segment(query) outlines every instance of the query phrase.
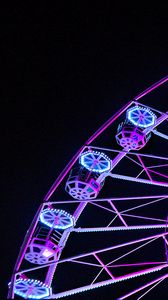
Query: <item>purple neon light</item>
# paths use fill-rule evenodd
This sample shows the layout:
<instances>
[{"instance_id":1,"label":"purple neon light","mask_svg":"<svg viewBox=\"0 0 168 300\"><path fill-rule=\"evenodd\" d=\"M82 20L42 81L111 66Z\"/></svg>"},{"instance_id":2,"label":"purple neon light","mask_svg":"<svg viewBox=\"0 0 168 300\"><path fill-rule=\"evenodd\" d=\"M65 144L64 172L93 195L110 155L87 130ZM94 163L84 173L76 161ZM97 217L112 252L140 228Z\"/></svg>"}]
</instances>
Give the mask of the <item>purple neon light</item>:
<instances>
[{"instance_id":1,"label":"purple neon light","mask_svg":"<svg viewBox=\"0 0 168 300\"><path fill-rule=\"evenodd\" d=\"M54 263L60 264L66 262L68 262L75 259L87 257L94 254L95 253L101 253L112 250L125 247L125 246L132 245L142 242L150 241L154 240L153 241L168 235L168 231L166 234L166 232L164 233L158 234L142 238L135 240L131 240L133 241L126 242L112 246L106 248L100 249L94 250L96 251L91 251L87 253L76 255L65 259L61 259L54 262L47 263L45 266L50 266L56 264ZM27 272L34 271L35 269L39 269L43 268L43 266L39 266L35 268L26 269L21 272L25 273ZM18 274L20 274L19 272Z\"/></svg>"},{"instance_id":2,"label":"purple neon light","mask_svg":"<svg viewBox=\"0 0 168 300\"><path fill-rule=\"evenodd\" d=\"M53 299L69 296L76 294L76 293L88 291L93 289L105 286L119 282L135 278L136 277L145 275L162 270L164 268L168 266L166 265L162 265L164 266L159 266L145 270L138 272L134 272L134 273L119 277L115 279L111 279L95 283L85 286L78 288L73 289L66 292L55 294L52 295Z\"/></svg>"},{"instance_id":3,"label":"purple neon light","mask_svg":"<svg viewBox=\"0 0 168 300\"><path fill-rule=\"evenodd\" d=\"M165 275L160 277L147 283L140 287L125 295L121 297L120 296L120 300L126 299L127 298L144 289L154 284L160 282L158 281L163 280L167 278L168 276L168 274Z\"/></svg>"},{"instance_id":4,"label":"purple neon light","mask_svg":"<svg viewBox=\"0 0 168 300\"><path fill-rule=\"evenodd\" d=\"M80 153L84 150L85 146L83 146L80 150L63 171L53 185L48 193L45 198L45 201L48 201L50 197L56 189L60 183L69 171L75 162L79 157ZM24 257L23 252L25 253L25 252L36 226L39 219L39 211L32 224L31 229L26 237L26 239L24 242L24 244L21 249L21 255L20 255L18 260L17 261L15 270L18 270L22 261L23 257ZM121 111L115 115L117 117L110 118L93 136L89 139L85 145L88 145L100 134L116 119L117 119L120 114L122 114L123 110L119 110ZM153 90L168 80L168 76L167 76L147 89L142 93L135 97L134 100L138 100L139 99ZM12 277L11 287L9 293L9 298L11 294L13 298L13 286L15 282L16 273L14 273ZM148 168L144 166L144 170L149 173L149 171L152 172L153 170L148 170ZM152 269L150 270L156 271L160 269L160 266ZM93 287L93 288L105 285L106 284L98 283L100 284ZM157 172L156 171L157 175L160 175L164 177L164 174L159 174L161 173ZM86 205L87 204L81 201L81 203ZM121 213L118 212L118 216L120 215L121 217ZM135 275L136 276L142 275L139 272L138 275ZM88 289L84 287L83 291ZM82 291L82 287L81 290L79 288L78 291ZM48 264L49 266L54 264ZM122 280L124 280L124 277L122 277ZM164 234L162 237L165 238ZM149 274L149 269L147 271ZM72 201L70 202L74 202L76 201ZM134 277L134 274L132 274L133 276ZM125 200L125 198L122 199ZM130 103L129 106L131 105ZM80 215L80 210L79 213ZM69 295L71 294L70 292Z\"/></svg>"},{"instance_id":5,"label":"purple neon light","mask_svg":"<svg viewBox=\"0 0 168 300\"><path fill-rule=\"evenodd\" d=\"M152 91L154 90L163 84L167 81L168 81L168 76L165 76L165 77L155 83L148 88L146 89L135 97L134 98L135 102L136 101L148 94Z\"/></svg>"},{"instance_id":6,"label":"purple neon light","mask_svg":"<svg viewBox=\"0 0 168 300\"><path fill-rule=\"evenodd\" d=\"M42 255L48 258L49 257L54 254L53 253L51 250L50 250L46 248L43 252Z\"/></svg>"}]
</instances>

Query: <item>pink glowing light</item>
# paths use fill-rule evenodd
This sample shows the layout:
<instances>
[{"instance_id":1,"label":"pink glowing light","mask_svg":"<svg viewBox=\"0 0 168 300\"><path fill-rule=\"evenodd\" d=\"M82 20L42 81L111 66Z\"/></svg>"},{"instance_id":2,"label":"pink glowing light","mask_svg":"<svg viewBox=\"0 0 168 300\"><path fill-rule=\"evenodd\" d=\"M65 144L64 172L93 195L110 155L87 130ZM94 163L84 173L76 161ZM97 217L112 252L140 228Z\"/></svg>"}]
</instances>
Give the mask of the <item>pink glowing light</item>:
<instances>
[{"instance_id":1,"label":"pink glowing light","mask_svg":"<svg viewBox=\"0 0 168 300\"><path fill-rule=\"evenodd\" d=\"M43 253L43 256L48 257L54 254L53 253L53 252L47 249L47 248L43 251L42 255Z\"/></svg>"}]
</instances>

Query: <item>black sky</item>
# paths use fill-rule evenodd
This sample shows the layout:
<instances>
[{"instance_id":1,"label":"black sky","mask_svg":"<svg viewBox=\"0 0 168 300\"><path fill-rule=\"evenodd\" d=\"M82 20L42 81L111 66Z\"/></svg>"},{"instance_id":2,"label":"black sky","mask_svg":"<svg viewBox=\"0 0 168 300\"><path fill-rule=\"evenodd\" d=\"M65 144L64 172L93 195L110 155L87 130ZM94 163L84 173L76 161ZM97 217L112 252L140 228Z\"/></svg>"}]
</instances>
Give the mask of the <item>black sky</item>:
<instances>
[{"instance_id":1,"label":"black sky","mask_svg":"<svg viewBox=\"0 0 168 300\"><path fill-rule=\"evenodd\" d=\"M2 26L1 41L2 54L1 59L1 122L2 136L1 141L2 157L2 185L3 195L1 201L1 214L2 218L1 237L4 252L2 258L1 293L5 300L6 288L22 241L34 214L45 194L59 173L77 150L98 127L118 109L134 96L156 81L167 75L168 71L168 62L167 55L168 51L167 30L168 26L166 5L153 7L142 7L139 1L135 6L128 7L127 2L114 4L109 1L100 4L74 3L68 7L66 3L61 7L47 7L41 4L35 7L24 4L13 5L4 10ZM167 104L163 100L161 110L167 109Z\"/></svg>"}]
</instances>

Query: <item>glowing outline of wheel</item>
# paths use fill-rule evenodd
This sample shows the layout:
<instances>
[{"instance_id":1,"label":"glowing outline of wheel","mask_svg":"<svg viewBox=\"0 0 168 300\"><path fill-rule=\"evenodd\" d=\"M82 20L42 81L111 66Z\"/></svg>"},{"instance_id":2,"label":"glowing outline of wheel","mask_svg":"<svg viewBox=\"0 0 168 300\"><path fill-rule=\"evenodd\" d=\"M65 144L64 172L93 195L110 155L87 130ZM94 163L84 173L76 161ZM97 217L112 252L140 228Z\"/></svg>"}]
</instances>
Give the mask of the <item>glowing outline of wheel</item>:
<instances>
[{"instance_id":1,"label":"glowing outline of wheel","mask_svg":"<svg viewBox=\"0 0 168 300\"><path fill-rule=\"evenodd\" d=\"M168 80L168 75L136 97L126 105L116 114L105 123L87 142L77 153L70 162L57 179L45 197L43 201L48 201L61 182L72 167L76 162L83 151L97 136L110 125L136 101L142 97ZM106 285L119 282L125 280L139 276L147 274L161 270L167 267L167 262L166 264L138 272L138 273L123 277L122 276L115 279L108 280L97 284L93 284L83 287L61 293L56 294L52 294L50 298L54 299L74 294L80 292L92 289ZM29 231L26 236L26 243L23 244L20 254L16 263L16 270L18 270L22 262L24 252L30 240L38 221L39 215L46 204L42 204L39 209L32 223ZM128 228L124 227L124 226L116 228L115 227L106 229L104 228L97 229L93 228L86 229L85 228L83 232L89 231L88 232L107 230L119 230L138 229L161 228L167 228L166 222L164 224L148 226L147 225L141 226L128 226ZM108 175L113 178L128 180L150 184L168 187L168 183L158 183L151 180L149 175L149 179L147 180L139 178L136 179L128 176L111 173ZM151 129L153 133L162 138L168 139L167 136L155 130L158 124L159 124L168 118L168 115L163 113L158 120L158 123ZM13 296L14 287L17 277L20 273L17 271L13 273L10 287L8 297ZM74 216L76 222L88 202L84 201L79 204L77 211L75 211ZM51 284L58 262L60 262L58 260L54 265L49 266L49 275L48 277ZM128 154L120 150L116 158L112 161L114 162L113 168L119 161ZM144 171L148 174L148 169L144 166L141 155L135 154L138 158ZM149 286L154 283L153 281L145 285L138 290L138 292ZM124 299L137 292L135 289L133 292L126 295L119 299ZM112 206L113 208L120 217L123 223L122 217L117 210L113 203ZM65 230L64 240L68 238L70 232ZM168 233L164 233L156 237L166 237ZM82 232L82 229L78 228L77 227L76 232ZM168 274L161 277L162 280L168 277ZM29 269L28 270L24 270L21 272L28 272L33 269ZM155 195L150 197L145 197L146 198L155 198ZM160 278L155 281L156 284L160 280ZM143 199L144 197L139 197L139 199ZM127 200L130 198L122 198ZM156 155L151 157L156 158ZM149 238L153 238L153 236Z\"/></svg>"}]
</instances>

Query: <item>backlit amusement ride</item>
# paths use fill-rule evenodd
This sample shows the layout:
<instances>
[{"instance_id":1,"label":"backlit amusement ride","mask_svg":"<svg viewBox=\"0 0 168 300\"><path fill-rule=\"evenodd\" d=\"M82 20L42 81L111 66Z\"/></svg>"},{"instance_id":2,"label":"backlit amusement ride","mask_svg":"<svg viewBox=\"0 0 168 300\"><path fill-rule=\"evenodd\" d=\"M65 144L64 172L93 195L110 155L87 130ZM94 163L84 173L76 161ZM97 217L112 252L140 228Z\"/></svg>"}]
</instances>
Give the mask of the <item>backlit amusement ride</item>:
<instances>
[{"instance_id":1,"label":"backlit amusement ride","mask_svg":"<svg viewBox=\"0 0 168 300\"><path fill-rule=\"evenodd\" d=\"M9 286L8 299L17 299L21 297L27 299L56 299L77 294L81 297L83 291L86 299L98 299L102 289L97 289L106 286L103 290L105 294L107 288L110 299L125 299L133 297L139 299L146 297L162 284L168 279L168 239L167 220L168 206L167 202L168 172L168 158L165 153L168 139L167 130L168 113L146 105L138 101L168 81L168 75L151 86L125 105L94 133L75 155L56 180L42 202L27 232L18 256Z\"/></svg>"}]
</instances>

